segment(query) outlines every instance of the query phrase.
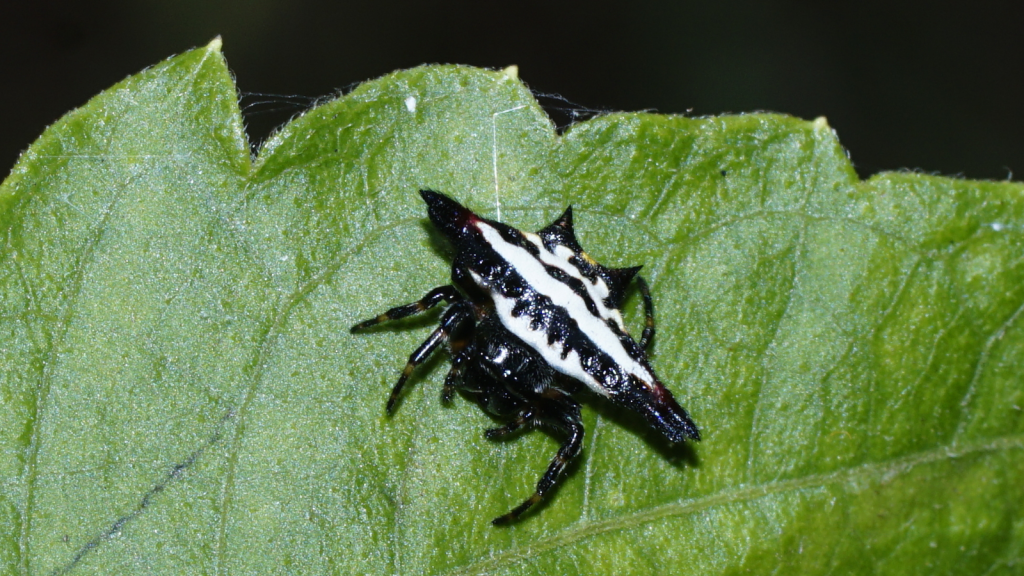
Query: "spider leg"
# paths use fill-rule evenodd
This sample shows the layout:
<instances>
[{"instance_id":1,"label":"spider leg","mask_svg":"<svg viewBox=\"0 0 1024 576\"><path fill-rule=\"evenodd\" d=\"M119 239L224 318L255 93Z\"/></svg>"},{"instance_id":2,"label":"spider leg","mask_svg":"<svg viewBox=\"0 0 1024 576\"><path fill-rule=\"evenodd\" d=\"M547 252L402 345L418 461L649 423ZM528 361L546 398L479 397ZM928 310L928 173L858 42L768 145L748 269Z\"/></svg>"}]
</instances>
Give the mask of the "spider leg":
<instances>
[{"instance_id":1,"label":"spider leg","mask_svg":"<svg viewBox=\"0 0 1024 576\"><path fill-rule=\"evenodd\" d=\"M441 398L443 404L449 404L454 394L455 389L458 387L462 380L462 375L464 370L461 364L455 364L453 361L453 365L447 375L442 389Z\"/></svg>"},{"instance_id":2,"label":"spider leg","mask_svg":"<svg viewBox=\"0 0 1024 576\"><path fill-rule=\"evenodd\" d=\"M493 525L504 525L512 522L519 518L525 511L542 500L544 496L558 481L567 464L581 452L584 430L581 419L579 405L569 397L561 395L560 401L555 402L555 410L548 411L539 417L543 423L567 433L567 437L537 484L534 493L521 504L506 514L492 520Z\"/></svg>"},{"instance_id":3,"label":"spider leg","mask_svg":"<svg viewBox=\"0 0 1024 576\"><path fill-rule=\"evenodd\" d=\"M532 406L527 406L518 413L515 419L503 426L494 428L486 429L484 433L488 439L496 439L501 438L515 432L525 425L533 424L536 412L536 409Z\"/></svg>"},{"instance_id":4,"label":"spider leg","mask_svg":"<svg viewBox=\"0 0 1024 576\"><path fill-rule=\"evenodd\" d=\"M641 293L643 299L645 315L645 326L643 330L639 344L646 351L653 338L655 331L655 327L653 303L648 284L641 276L637 275L636 278L637 285Z\"/></svg>"},{"instance_id":5,"label":"spider leg","mask_svg":"<svg viewBox=\"0 0 1024 576\"><path fill-rule=\"evenodd\" d=\"M393 388L386 405L386 412L391 415L403 387L417 365L425 361L436 348L447 340L451 334L459 329L468 321L472 321L472 309L467 301L461 301L454 304L446 310L440 321L440 326L432 332L424 342L411 354L405 367ZM436 288L432 293L440 290Z\"/></svg>"},{"instance_id":6,"label":"spider leg","mask_svg":"<svg viewBox=\"0 0 1024 576\"><path fill-rule=\"evenodd\" d=\"M455 389L463 385L463 377L466 367L466 363L472 354L472 340L475 324L468 314L449 336L449 344L452 360L452 366L447 375L442 390L441 397L442 403L448 404L453 396Z\"/></svg>"},{"instance_id":7,"label":"spider leg","mask_svg":"<svg viewBox=\"0 0 1024 576\"><path fill-rule=\"evenodd\" d=\"M377 317L357 323L350 328L350 332L354 333L361 330L390 320L398 319L420 313L434 307L442 301L452 303L463 300L462 296L453 285L445 285L433 289L418 301L408 304L392 308Z\"/></svg>"}]
</instances>

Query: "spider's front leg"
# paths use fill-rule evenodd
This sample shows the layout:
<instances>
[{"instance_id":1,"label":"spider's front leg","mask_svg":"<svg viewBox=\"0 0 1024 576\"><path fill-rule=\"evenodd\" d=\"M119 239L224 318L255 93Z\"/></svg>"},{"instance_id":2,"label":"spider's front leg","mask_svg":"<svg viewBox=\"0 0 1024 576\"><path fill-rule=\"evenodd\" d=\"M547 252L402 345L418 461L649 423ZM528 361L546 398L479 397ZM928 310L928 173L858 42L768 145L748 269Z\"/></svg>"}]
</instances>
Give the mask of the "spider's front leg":
<instances>
[{"instance_id":1,"label":"spider's front leg","mask_svg":"<svg viewBox=\"0 0 1024 576\"><path fill-rule=\"evenodd\" d=\"M412 303L392 308L374 318L357 323L350 328L350 332L354 333L366 328L385 322L406 317L420 313L430 309L443 301L453 303L464 300L462 296L453 285L446 285L432 289L421 299Z\"/></svg>"},{"instance_id":2,"label":"spider's front leg","mask_svg":"<svg viewBox=\"0 0 1024 576\"><path fill-rule=\"evenodd\" d=\"M389 415L393 413L394 407L405 383L416 367L428 358L435 349L447 340L451 334L466 330L465 326L473 324L474 318L472 304L464 299L451 305L442 316L439 327L433 331L423 343L411 354L405 367L393 388L386 405L386 411Z\"/></svg>"},{"instance_id":3,"label":"spider's front leg","mask_svg":"<svg viewBox=\"0 0 1024 576\"><path fill-rule=\"evenodd\" d=\"M377 317L358 323L351 327L350 331L354 333L361 330L387 321L410 316L428 310L444 300L452 304L442 315L439 326L410 356L406 365L392 391L386 405L386 413L391 414L405 383L416 367L429 357L433 351L453 334L458 334L464 340L463 334L472 332L474 317L472 304L464 299L455 287L450 284L433 289L416 302L392 308Z\"/></svg>"}]
</instances>

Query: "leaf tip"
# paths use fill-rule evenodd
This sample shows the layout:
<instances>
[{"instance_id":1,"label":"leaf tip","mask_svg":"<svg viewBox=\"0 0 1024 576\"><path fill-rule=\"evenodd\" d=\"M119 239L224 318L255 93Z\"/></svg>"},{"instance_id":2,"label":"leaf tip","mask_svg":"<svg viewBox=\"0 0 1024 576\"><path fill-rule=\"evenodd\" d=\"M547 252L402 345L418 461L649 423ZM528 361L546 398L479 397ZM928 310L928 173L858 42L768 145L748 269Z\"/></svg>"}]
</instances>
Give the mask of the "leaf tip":
<instances>
[{"instance_id":1,"label":"leaf tip","mask_svg":"<svg viewBox=\"0 0 1024 576\"><path fill-rule=\"evenodd\" d=\"M506 78L514 80L518 78L519 70L517 65L513 64L506 67L501 70L501 72Z\"/></svg>"},{"instance_id":2,"label":"leaf tip","mask_svg":"<svg viewBox=\"0 0 1024 576\"><path fill-rule=\"evenodd\" d=\"M215 52L220 52L223 44L222 38L219 34L209 42L206 47L208 51Z\"/></svg>"}]
</instances>

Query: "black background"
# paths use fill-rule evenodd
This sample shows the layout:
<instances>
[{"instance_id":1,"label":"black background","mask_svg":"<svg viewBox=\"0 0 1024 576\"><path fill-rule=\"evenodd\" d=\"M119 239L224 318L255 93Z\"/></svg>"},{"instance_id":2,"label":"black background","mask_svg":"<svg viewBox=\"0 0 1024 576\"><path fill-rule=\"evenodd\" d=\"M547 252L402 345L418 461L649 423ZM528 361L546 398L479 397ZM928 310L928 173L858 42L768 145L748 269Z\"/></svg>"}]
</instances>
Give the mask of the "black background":
<instances>
[{"instance_id":1,"label":"black background","mask_svg":"<svg viewBox=\"0 0 1024 576\"><path fill-rule=\"evenodd\" d=\"M578 3L538 2L337 2L297 0L143 2L110 0L92 3L6 3L0 10L0 164L8 168L47 125L115 82L169 56L223 36L224 51L243 94L250 137L258 140L315 98L398 69L437 61L492 67L518 64L521 77L536 91L558 94L585 107L607 110L649 110L696 115L763 110L783 112L807 118L827 116L863 177L882 170L909 168L932 173L1001 180L1024 173L1024 2L946 4L920 1L802 2L757 2L753 1ZM301 96L264 98L253 93Z\"/></svg>"}]
</instances>

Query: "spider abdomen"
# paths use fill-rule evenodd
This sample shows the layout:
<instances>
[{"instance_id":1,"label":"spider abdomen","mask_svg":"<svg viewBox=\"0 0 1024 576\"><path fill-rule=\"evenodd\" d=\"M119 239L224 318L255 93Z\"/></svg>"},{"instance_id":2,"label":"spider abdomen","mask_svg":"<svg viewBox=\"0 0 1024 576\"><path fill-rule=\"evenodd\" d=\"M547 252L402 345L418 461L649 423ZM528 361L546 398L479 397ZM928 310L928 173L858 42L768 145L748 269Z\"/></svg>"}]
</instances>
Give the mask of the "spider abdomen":
<instances>
[{"instance_id":1,"label":"spider abdomen","mask_svg":"<svg viewBox=\"0 0 1024 576\"><path fill-rule=\"evenodd\" d=\"M520 231L505 224L481 218L448 197L432 191L422 191L433 225L446 234L457 250L452 280L468 289L481 290L489 295L496 314L505 328L532 348L556 371L581 382L595 392L640 413L670 440L699 439L697 428L655 375L643 350L625 331L619 309L626 286L640 268L611 269L601 266L582 250L574 235L571 206L553 223L535 234ZM471 287L464 286L467 278L473 282Z\"/></svg>"}]
</instances>

